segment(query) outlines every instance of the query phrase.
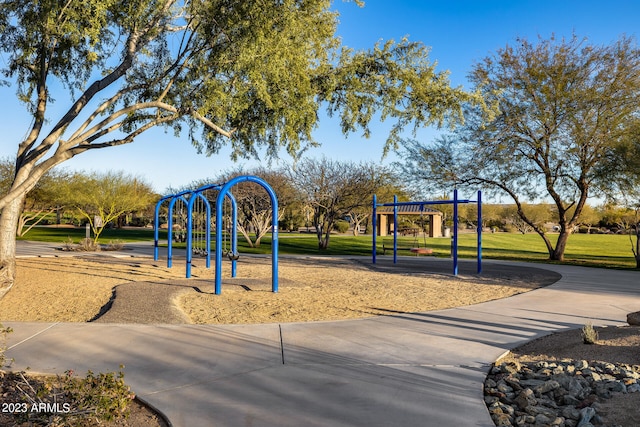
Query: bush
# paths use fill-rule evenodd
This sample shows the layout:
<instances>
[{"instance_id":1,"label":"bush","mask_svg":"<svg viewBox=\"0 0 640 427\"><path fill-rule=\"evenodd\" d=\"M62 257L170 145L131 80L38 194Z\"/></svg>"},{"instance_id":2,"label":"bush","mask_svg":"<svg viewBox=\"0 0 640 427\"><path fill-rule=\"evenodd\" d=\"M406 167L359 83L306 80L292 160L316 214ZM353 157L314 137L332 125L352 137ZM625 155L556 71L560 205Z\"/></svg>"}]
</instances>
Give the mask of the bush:
<instances>
[{"instance_id":1,"label":"bush","mask_svg":"<svg viewBox=\"0 0 640 427\"><path fill-rule=\"evenodd\" d=\"M349 230L350 226L349 222L342 220L337 220L335 224L333 228L333 229L339 233L345 233Z\"/></svg>"},{"instance_id":2,"label":"bush","mask_svg":"<svg viewBox=\"0 0 640 427\"><path fill-rule=\"evenodd\" d=\"M153 219L144 217L135 217L131 219L131 220L127 225L135 227L145 227L153 223Z\"/></svg>"},{"instance_id":3,"label":"bush","mask_svg":"<svg viewBox=\"0 0 640 427\"><path fill-rule=\"evenodd\" d=\"M109 241L105 250L108 251L119 251L123 249L124 247L124 241L119 239L115 239L117 240L111 240Z\"/></svg>"},{"instance_id":4,"label":"bush","mask_svg":"<svg viewBox=\"0 0 640 427\"><path fill-rule=\"evenodd\" d=\"M64 240L61 250L66 251L73 251L96 252L101 250L101 246L89 238L85 238L81 240L78 244L74 244L73 240L70 236L65 242Z\"/></svg>"},{"instance_id":5,"label":"bush","mask_svg":"<svg viewBox=\"0 0 640 427\"><path fill-rule=\"evenodd\" d=\"M80 241L80 242L76 249L77 251L81 251L92 252L100 251L100 245L96 243L93 239L89 238L85 238Z\"/></svg>"},{"instance_id":6,"label":"bush","mask_svg":"<svg viewBox=\"0 0 640 427\"><path fill-rule=\"evenodd\" d=\"M278 226L280 231L297 231L300 226L301 228L304 224L300 221L296 221L296 219L294 218L286 218L278 222Z\"/></svg>"},{"instance_id":7,"label":"bush","mask_svg":"<svg viewBox=\"0 0 640 427\"><path fill-rule=\"evenodd\" d=\"M16 401L26 402L28 408L37 405L39 411L28 411L13 413L13 425L46 426L94 426L103 424L107 421L124 420L130 413L130 403L136 396L124 381L123 365L118 372L93 374L90 370L84 378L75 376L69 369L64 375L50 376L31 376L23 372L6 372L2 378L3 385L13 394L7 397Z\"/></svg>"},{"instance_id":8,"label":"bush","mask_svg":"<svg viewBox=\"0 0 640 427\"><path fill-rule=\"evenodd\" d=\"M63 242L62 250L65 251L75 251L75 245L72 238L69 235L67 239L67 240Z\"/></svg>"},{"instance_id":9,"label":"bush","mask_svg":"<svg viewBox=\"0 0 640 427\"><path fill-rule=\"evenodd\" d=\"M583 326L581 336L582 334L583 342L586 344L595 344L598 340L598 332L594 329L592 323L588 322Z\"/></svg>"},{"instance_id":10,"label":"bush","mask_svg":"<svg viewBox=\"0 0 640 427\"><path fill-rule=\"evenodd\" d=\"M1 373L7 362L5 355L6 347L7 335L14 331L9 327L4 327L0 322L0 373Z\"/></svg>"},{"instance_id":11,"label":"bush","mask_svg":"<svg viewBox=\"0 0 640 427\"><path fill-rule=\"evenodd\" d=\"M6 347L6 335L14 331L0 324L0 387L7 402L20 403L20 408L30 408L36 404L41 411L20 411L12 414L0 413L0 425L57 426L93 426L102 424L106 421L120 420L129 416L130 404L135 395L124 381L124 366L120 364L120 370L116 372L94 374L92 371L88 371L86 377L78 377L70 370L66 370L65 375L49 376L27 376L25 372L3 372L7 361L4 354ZM7 417L12 418L10 424Z\"/></svg>"},{"instance_id":12,"label":"bush","mask_svg":"<svg viewBox=\"0 0 640 427\"><path fill-rule=\"evenodd\" d=\"M129 413L129 404L135 397L130 388L124 381L123 367L121 364L119 372L101 373L95 374L88 370L86 377L82 378L75 377L73 371L66 371L65 376L57 378L63 383L64 390L75 403L79 412L93 414L96 420L103 420L110 421L117 418L127 417Z\"/></svg>"},{"instance_id":13,"label":"bush","mask_svg":"<svg viewBox=\"0 0 640 427\"><path fill-rule=\"evenodd\" d=\"M365 234L373 234L373 225L371 221L369 221L366 226Z\"/></svg>"}]
</instances>

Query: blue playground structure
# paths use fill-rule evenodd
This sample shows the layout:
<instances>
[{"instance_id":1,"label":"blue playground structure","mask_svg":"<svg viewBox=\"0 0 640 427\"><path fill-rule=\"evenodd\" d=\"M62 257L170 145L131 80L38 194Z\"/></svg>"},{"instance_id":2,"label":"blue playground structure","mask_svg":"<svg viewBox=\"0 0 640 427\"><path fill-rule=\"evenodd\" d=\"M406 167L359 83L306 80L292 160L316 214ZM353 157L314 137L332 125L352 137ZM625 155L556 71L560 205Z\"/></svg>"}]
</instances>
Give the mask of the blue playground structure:
<instances>
[{"instance_id":1,"label":"blue playground structure","mask_svg":"<svg viewBox=\"0 0 640 427\"><path fill-rule=\"evenodd\" d=\"M159 260L159 247L160 209L165 202L169 200L167 218L167 267L172 268L173 248L173 239L186 242L186 278L190 278L193 255L195 253L206 257L206 268L210 268L211 254L211 221L212 215L211 202L204 193L210 190L217 191L215 203L215 294L219 295L221 291L222 279L222 256L226 255L232 263L232 277L236 277L239 254L237 248L237 203L230 190L234 186L242 182L252 182L258 184L264 188L270 197L272 208L272 292L278 292L278 202L274 190L261 178L250 175L241 175L225 183L207 185L194 190L185 191L170 195L164 196L156 203L154 222L154 260ZM232 207L229 242L223 239L223 212L225 196L230 201ZM177 203L185 223L185 231L175 239L173 228Z\"/></svg>"},{"instance_id":2,"label":"blue playground structure","mask_svg":"<svg viewBox=\"0 0 640 427\"><path fill-rule=\"evenodd\" d=\"M424 211L424 206L429 205L453 204L453 232L452 241L453 275L458 275L458 204L477 203L478 207L477 246L477 273L481 275L482 269L482 195L480 190L477 194L477 200L458 199L458 190L454 189L453 196L453 200L423 201L399 202L395 195L393 203L378 203L376 195L373 196L373 214L372 223L373 227L372 240L372 263L376 264L377 248L377 207L393 207L393 263L397 264L397 237L398 223L397 219L399 206L420 206L420 211Z\"/></svg>"}]
</instances>

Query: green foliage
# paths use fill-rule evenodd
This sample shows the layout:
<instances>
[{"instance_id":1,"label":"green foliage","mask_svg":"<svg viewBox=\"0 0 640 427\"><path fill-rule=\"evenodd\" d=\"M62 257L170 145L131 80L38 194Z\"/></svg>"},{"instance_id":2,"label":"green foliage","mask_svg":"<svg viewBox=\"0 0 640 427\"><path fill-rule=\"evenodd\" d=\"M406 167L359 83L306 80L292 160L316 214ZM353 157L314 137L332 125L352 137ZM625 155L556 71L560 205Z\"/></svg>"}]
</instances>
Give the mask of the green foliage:
<instances>
[{"instance_id":1,"label":"green foliage","mask_svg":"<svg viewBox=\"0 0 640 427\"><path fill-rule=\"evenodd\" d=\"M15 414L17 423L27 422L31 425L90 425L85 422L90 419L91 425L99 424L104 421L125 418L129 415L129 405L135 397L130 388L124 381L123 364L118 372L103 373L95 374L90 370L84 378L75 377L73 371L67 370L64 376L32 378L25 376L23 372L15 373L4 373L2 369L6 363L4 353L6 349L6 336L14 330L0 324L0 373L4 376L3 381L20 382L20 386L15 387L22 395L8 397L37 405L41 404L58 405L59 411L55 414L51 414L45 411L28 411ZM7 394L14 388L12 385L3 391Z\"/></svg>"},{"instance_id":2,"label":"green foliage","mask_svg":"<svg viewBox=\"0 0 640 427\"><path fill-rule=\"evenodd\" d=\"M407 40L385 42L362 52L342 47L336 33L338 17L329 0L231 2L220 0L201 2L142 0L132 2L98 1L75 2L4 0L0 2L0 50L6 57L0 72L18 89L18 95L35 118L17 153L21 173L8 195L0 200L0 208L11 199L23 194L49 169L83 152L132 142L139 135L157 126L172 128L176 134L186 133L196 147L210 155L231 144L233 158L257 156L259 148L264 148L269 156L276 156L282 148L295 157L307 147L316 144L311 135L318 124L319 109L327 107L329 114L340 116L344 134L360 130L368 137L369 124L376 112L393 123L386 145L394 148L403 129L431 125L455 124L462 121L462 104L484 105L480 94L449 87L448 72L438 72L428 56L429 49L421 43ZM59 106L66 112L57 118L48 112L54 85L71 90L70 103Z\"/></svg>"},{"instance_id":3,"label":"green foliage","mask_svg":"<svg viewBox=\"0 0 640 427\"><path fill-rule=\"evenodd\" d=\"M615 166L621 157L621 146L628 146L640 109L639 104L632 101L640 89L640 52L634 40L623 36L608 46L597 46L575 37L568 40L540 39L535 43L520 39L480 61L472 70L471 79L476 89L481 91L489 104L499 104L500 113L489 119L483 111L470 107L465 125L452 136L447 136L428 146L415 141L407 143L403 156L405 161L399 165L407 177L442 186L483 187L511 198L518 206L517 215L543 238L551 260L563 260L567 241L574 226L579 225L582 212L588 197L606 195L615 183L630 175L632 168ZM554 246L542 227L521 207L525 202L542 198L550 200L554 204L555 222L560 226L560 237Z\"/></svg>"},{"instance_id":4,"label":"green foliage","mask_svg":"<svg viewBox=\"0 0 640 427\"><path fill-rule=\"evenodd\" d=\"M90 369L84 378L77 378L71 370L66 371L65 375L57 379L63 383L63 389L73 403L76 412L86 412L92 414L96 420L111 420L128 416L130 403L135 397L124 380L124 366L121 364L119 372L102 373L94 374Z\"/></svg>"},{"instance_id":5,"label":"green foliage","mask_svg":"<svg viewBox=\"0 0 640 427\"><path fill-rule=\"evenodd\" d=\"M346 233L349 229L350 225L349 222L343 220L339 220L335 222L334 226L334 230L341 234L342 234Z\"/></svg>"},{"instance_id":6,"label":"green foliage","mask_svg":"<svg viewBox=\"0 0 640 427\"><path fill-rule=\"evenodd\" d=\"M109 27L112 22L110 11L116 2L111 0L92 0L80 2L61 2L53 0L46 0L38 2L20 1L3 1L0 5L0 42L8 56L8 67L3 70L6 77L16 76L21 100L29 102L33 96L41 96L35 92L42 90L40 72L44 71L51 76L57 78L71 89L81 89L82 85L89 77L95 65L103 65L110 45L114 42L113 33ZM44 60L44 64L36 63Z\"/></svg>"},{"instance_id":7,"label":"green foliage","mask_svg":"<svg viewBox=\"0 0 640 427\"><path fill-rule=\"evenodd\" d=\"M89 223L94 234L94 243L97 243L99 236L107 225L125 213L137 211L145 208L153 202L156 196L149 185L140 179L121 172L108 172L106 173L94 173L90 174L78 173L70 180L64 190L64 199L69 206L75 208Z\"/></svg>"},{"instance_id":8,"label":"green foliage","mask_svg":"<svg viewBox=\"0 0 640 427\"><path fill-rule=\"evenodd\" d=\"M588 344L596 344L598 340L598 332L594 329L592 324L591 322L587 322L583 327L581 330L581 334L583 341L583 343Z\"/></svg>"},{"instance_id":9,"label":"green foliage","mask_svg":"<svg viewBox=\"0 0 640 427\"><path fill-rule=\"evenodd\" d=\"M8 157L0 159L0 194L6 194L9 190L13 181L15 174L15 161Z\"/></svg>"},{"instance_id":10,"label":"green foliage","mask_svg":"<svg viewBox=\"0 0 640 427\"><path fill-rule=\"evenodd\" d=\"M1 196L0 262L9 267L0 286L0 297L12 287L15 279L15 246L7 240L16 233L25 197L51 168L87 151L131 143L150 129L166 127L177 135L186 135L199 150L213 155L229 144L232 158L257 157L261 149L272 159L283 149L296 159L308 147L317 144L312 135L318 124L321 107L340 118L344 134L359 130L369 136L369 124L376 112L393 123L386 147L395 147L403 128L461 122L463 103L484 106L481 94L450 87L447 72L436 72L427 47L418 42L390 41L364 52L343 48L336 34L338 15L331 10L332 0L188 1L183 0L85 1L55 1L0 0L0 26L1 84L12 85L32 117L23 141L17 141L16 169L8 191ZM93 214L87 216L97 238L102 229L92 222ZM117 210L107 209L98 213L109 215ZM57 94L67 88L69 96Z\"/></svg>"},{"instance_id":11,"label":"green foliage","mask_svg":"<svg viewBox=\"0 0 640 427\"><path fill-rule=\"evenodd\" d=\"M1 196L0 262L9 267L0 286L0 295L5 295L15 281L15 248L7 236L15 236L27 193L54 167L87 151L131 143L150 129L166 127L177 135L186 135L198 149L212 155L230 144L232 159L258 156L260 149L273 159L283 149L296 158L307 148L316 144L311 133L318 125L320 107L340 117L344 134L359 130L369 136L369 124L376 112L393 123L386 147L395 147L403 128L461 122L463 103L484 106L481 94L450 87L447 72L436 72L427 47L418 42L390 41L364 52L343 48L336 34L338 15L331 10L332 0L189 1L181 0L115 0L55 1L0 0L0 26L1 84L12 85L32 117L23 141L17 141L16 169L8 191ZM83 202L77 204L92 225L97 239L101 231ZM117 209L98 209L104 225ZM57 94L67 88L69 96Z\"/></svg>"},{"instance_id":12,"label":"green foliage","mask_svg":"<svg viewBox=\"0 0 640 427\"><path fill-rule=\"evenodd\" d=\"M7 335L13 332L13 329L9 327L4 327L0 322L0 375L7 362L5 354L6 348Z\"/></svg>"},{"instance_id":13,"label":"green foliage","mask_svg":"<svg viewBox=\"0 0 640 427\"><path fill-rule=\"evenodd\" d=\"M39 409L13 413L13 421L18 425L41 426L75 426L80 427L100 425L107 421L117 421L118 425L130 414L130 403L136 397L124 381L123 365L119 372L93 374L90 370L84 378L76 377L70 369L63 375L52 376L28 375L23 372L9 372L2 380L7 387L5 391L13 393L7 398L20 402L25 402L28 408L36 405Z\"/></svg>"},{"instance_id":14,"label":"green foliage","mask_svg":"<svg viewBox=\"0 0 640 427\"><path fill-rule=\"evenodd\" d=\"M69 173L63 170L53 169L45 173L35 186L30 190L25 199L23 209L17 228L17 235L21 237L28 233L33 227L41 223L45 223L52 213L63 209L65 201L62 199L63 189L70 177ZM0 194L5 194L10 190L15 174L15 159L6 158L0 160Z\"/></svg>"}]
</instances>

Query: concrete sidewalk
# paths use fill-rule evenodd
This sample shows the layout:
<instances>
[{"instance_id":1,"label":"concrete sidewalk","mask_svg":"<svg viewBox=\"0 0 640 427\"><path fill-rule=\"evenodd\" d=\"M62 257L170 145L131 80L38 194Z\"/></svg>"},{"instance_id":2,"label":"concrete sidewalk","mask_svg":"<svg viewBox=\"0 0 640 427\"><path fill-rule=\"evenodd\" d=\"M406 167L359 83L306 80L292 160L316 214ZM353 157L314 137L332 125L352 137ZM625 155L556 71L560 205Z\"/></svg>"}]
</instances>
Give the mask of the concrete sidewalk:
<instances>
[{"instance_id":1,"label":"concrete sidewalk","mask_svg":"<svg viewBox=\"0 0 640 427\"><path fill-rule=\"evenodd\" d=\"M598 326L626 324L626 313L640 310L640 274L632 272L549 265L535 265L561 273L563 278L552 286L508 298L466 307L422 313L396 313L391 316L336 322L218 326L204 325L149 325L26 323L5 322L16 331L10 335L8 357L15 359L14 369L61 373L66 370L104 372L117 370L120 364L126 365L125 378L139 396L164 412L174 426L323 426L432 426L436 427L493 426L483 399L482 384L490 364L505 351L531 339L559 330L580 327L589 321Z\"/></svg>"},{"instance_id":2,"label":"concrete sidewalk","mask_svg":"<svg viewBox=\"0 0 640 427\"><path fill-rule=\"evenodd\" d=\"M32 241L17 241L16 254L17 258L32 257L72 257L81 255L85 257L110 256L115 257L153 257L154 250L153 246L153 242L147 243L126 243L123 249L119 251L84 252L62 251L63 243L38 242ZM184 263L184 249L173 249L175 256L181 258ZM162 260L166 261L167 247L162 247L158 249Z\"/></svg>"}]
</instances>

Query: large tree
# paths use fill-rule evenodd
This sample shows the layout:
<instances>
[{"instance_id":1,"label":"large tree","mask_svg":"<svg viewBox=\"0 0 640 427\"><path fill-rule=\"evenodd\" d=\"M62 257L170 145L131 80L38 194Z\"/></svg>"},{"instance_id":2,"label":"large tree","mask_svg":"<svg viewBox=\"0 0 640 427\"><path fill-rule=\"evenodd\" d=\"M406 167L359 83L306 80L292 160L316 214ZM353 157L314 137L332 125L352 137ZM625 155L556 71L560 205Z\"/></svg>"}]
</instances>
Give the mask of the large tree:
<instances>
[{"instance_id":1,"label":"large tree","mask_svg":"<svg viewBox=\"0 0 640 427\"><path fill-rule=\"evenodd\" d=\"M94 236L94 244L98 242L101 233L108 224L123 215L145 209L155 201L158 197L149 185L143 179L127 174L122 171L110 171L103 173L77 173L66 181L66 185L61 186L59 198L64 201L65 205L76 210L87 222L90 226Z\"/></svg>"},{"instance_id":2,"label":"large tree","mask_svg":"<svg viewBox=\"0 0 640 427\"><path fill-rule=\"evenodd\" d=\"M250 247L260 247L261 239L272 229L273 215L271 201L268 193L259 184L249 182L240 183L231 190L237 204L238 214L237 229L243 236ZM221 175L214 181L220 183L229 182L232 178L242 175L255 175L266 181L275 193L278 201L278 217L276 223L284 217L286 211L300 200L300 196L291 182L285 170L272 168L258 167L250 169L241 168ZM253 240L251 234L255 235Z\"/></svg>"},{"instance_id":3,"label":"large tree","mask_svg":"<svg viewBox=\"0 0 640 427\"><path fill-rule=\"evenodd\" d=\"M388 187L389 181L387 172L371 163L359 163L331 160L326 158L318 159L305 158L291 169L291 182L303 196L305 202L312 212L312 223L317 235L319 249L328 249L330 236L337 221L346 217L351 213L359 209L371 206L373 195L380 189Z\"/></svg>"},{"instance_id":4,"label":"large tree","mask_svg":"<svg viewBox=\"0 0 640 427\"><path fill-rule=\"evenodd\" d=\"M367 191L372 191L373 193L366 193L365 201L370 202L374 192L378 201L392 201L395 194L399 200L410 200L409 194L400 179L390 168L379 166L374 166L370 164L366 166L376 178L371 180L372 187ZM350 220L352 227L354 237L359 235L362 224L370 225L370 220L373 213L371 203L366 203L364 205L356 206L346 213L346 217Z\"/></svg>"},{"instance_id":5,"label":"large tree","mask_svg":"<svg viewBox=\"0 0 640 427\"><path fill-rule=\"evenodd\" d=\"M331 11L331 0L184 1L176 0L79 0L57 1L1 0L0 5L0 47L4 60L0 69L7 83L13 84L33 119L24 140L17 142L15 177L9 191L0 198L0 298L12 285L15 274L15 230L24 196L49 169L86 151L130 143L146 131L160 125L186 134L198 148L211 155L228 143L233 149L233 157L254 156L260 148L275 156L282 146L293 155L311 143L321 107L340 117L344 133L362 130L366 136L375 111L394 122L387 142L394 146L406 125L440 124L461 119L461 101L479 101L481 97L450 86L447 72L437 72L423 44L405 40L377 45L365 52L342 48L336 35L337 13ZM49 112L56 96L58 113ZM56 91L61 88L69 89L69 96Z\"/></svg>"},{"instance_id":6,"label":"large tree","mask_svg":"<svg viewBox=\"0 0 640 427\"><path fill-rule=\"evenodd\" d=\"M573 36L570 40L541 39L534 43L522 39L490 56L474 66L470 78L476 89L481 90L488 102L498 103L500 112L493 120L488 120L476 109L470 108L466 125L451 136L444 136L433 144L413 142L406 145L404 171L414 177L440 184L489 188L511 197L516 205L518 215L542 237L552 260L563 260L567 240L576 225L589 196L601 196L609 191L611 181L625 171L616 167L617 152L628 137L633 122L640 112L640 51L632 39L624 37L609 45L597 46ZM525 201L548 200L552 202L560 232L555 246L543 227L526 213Z\"/></svg>"}]
</instances>

